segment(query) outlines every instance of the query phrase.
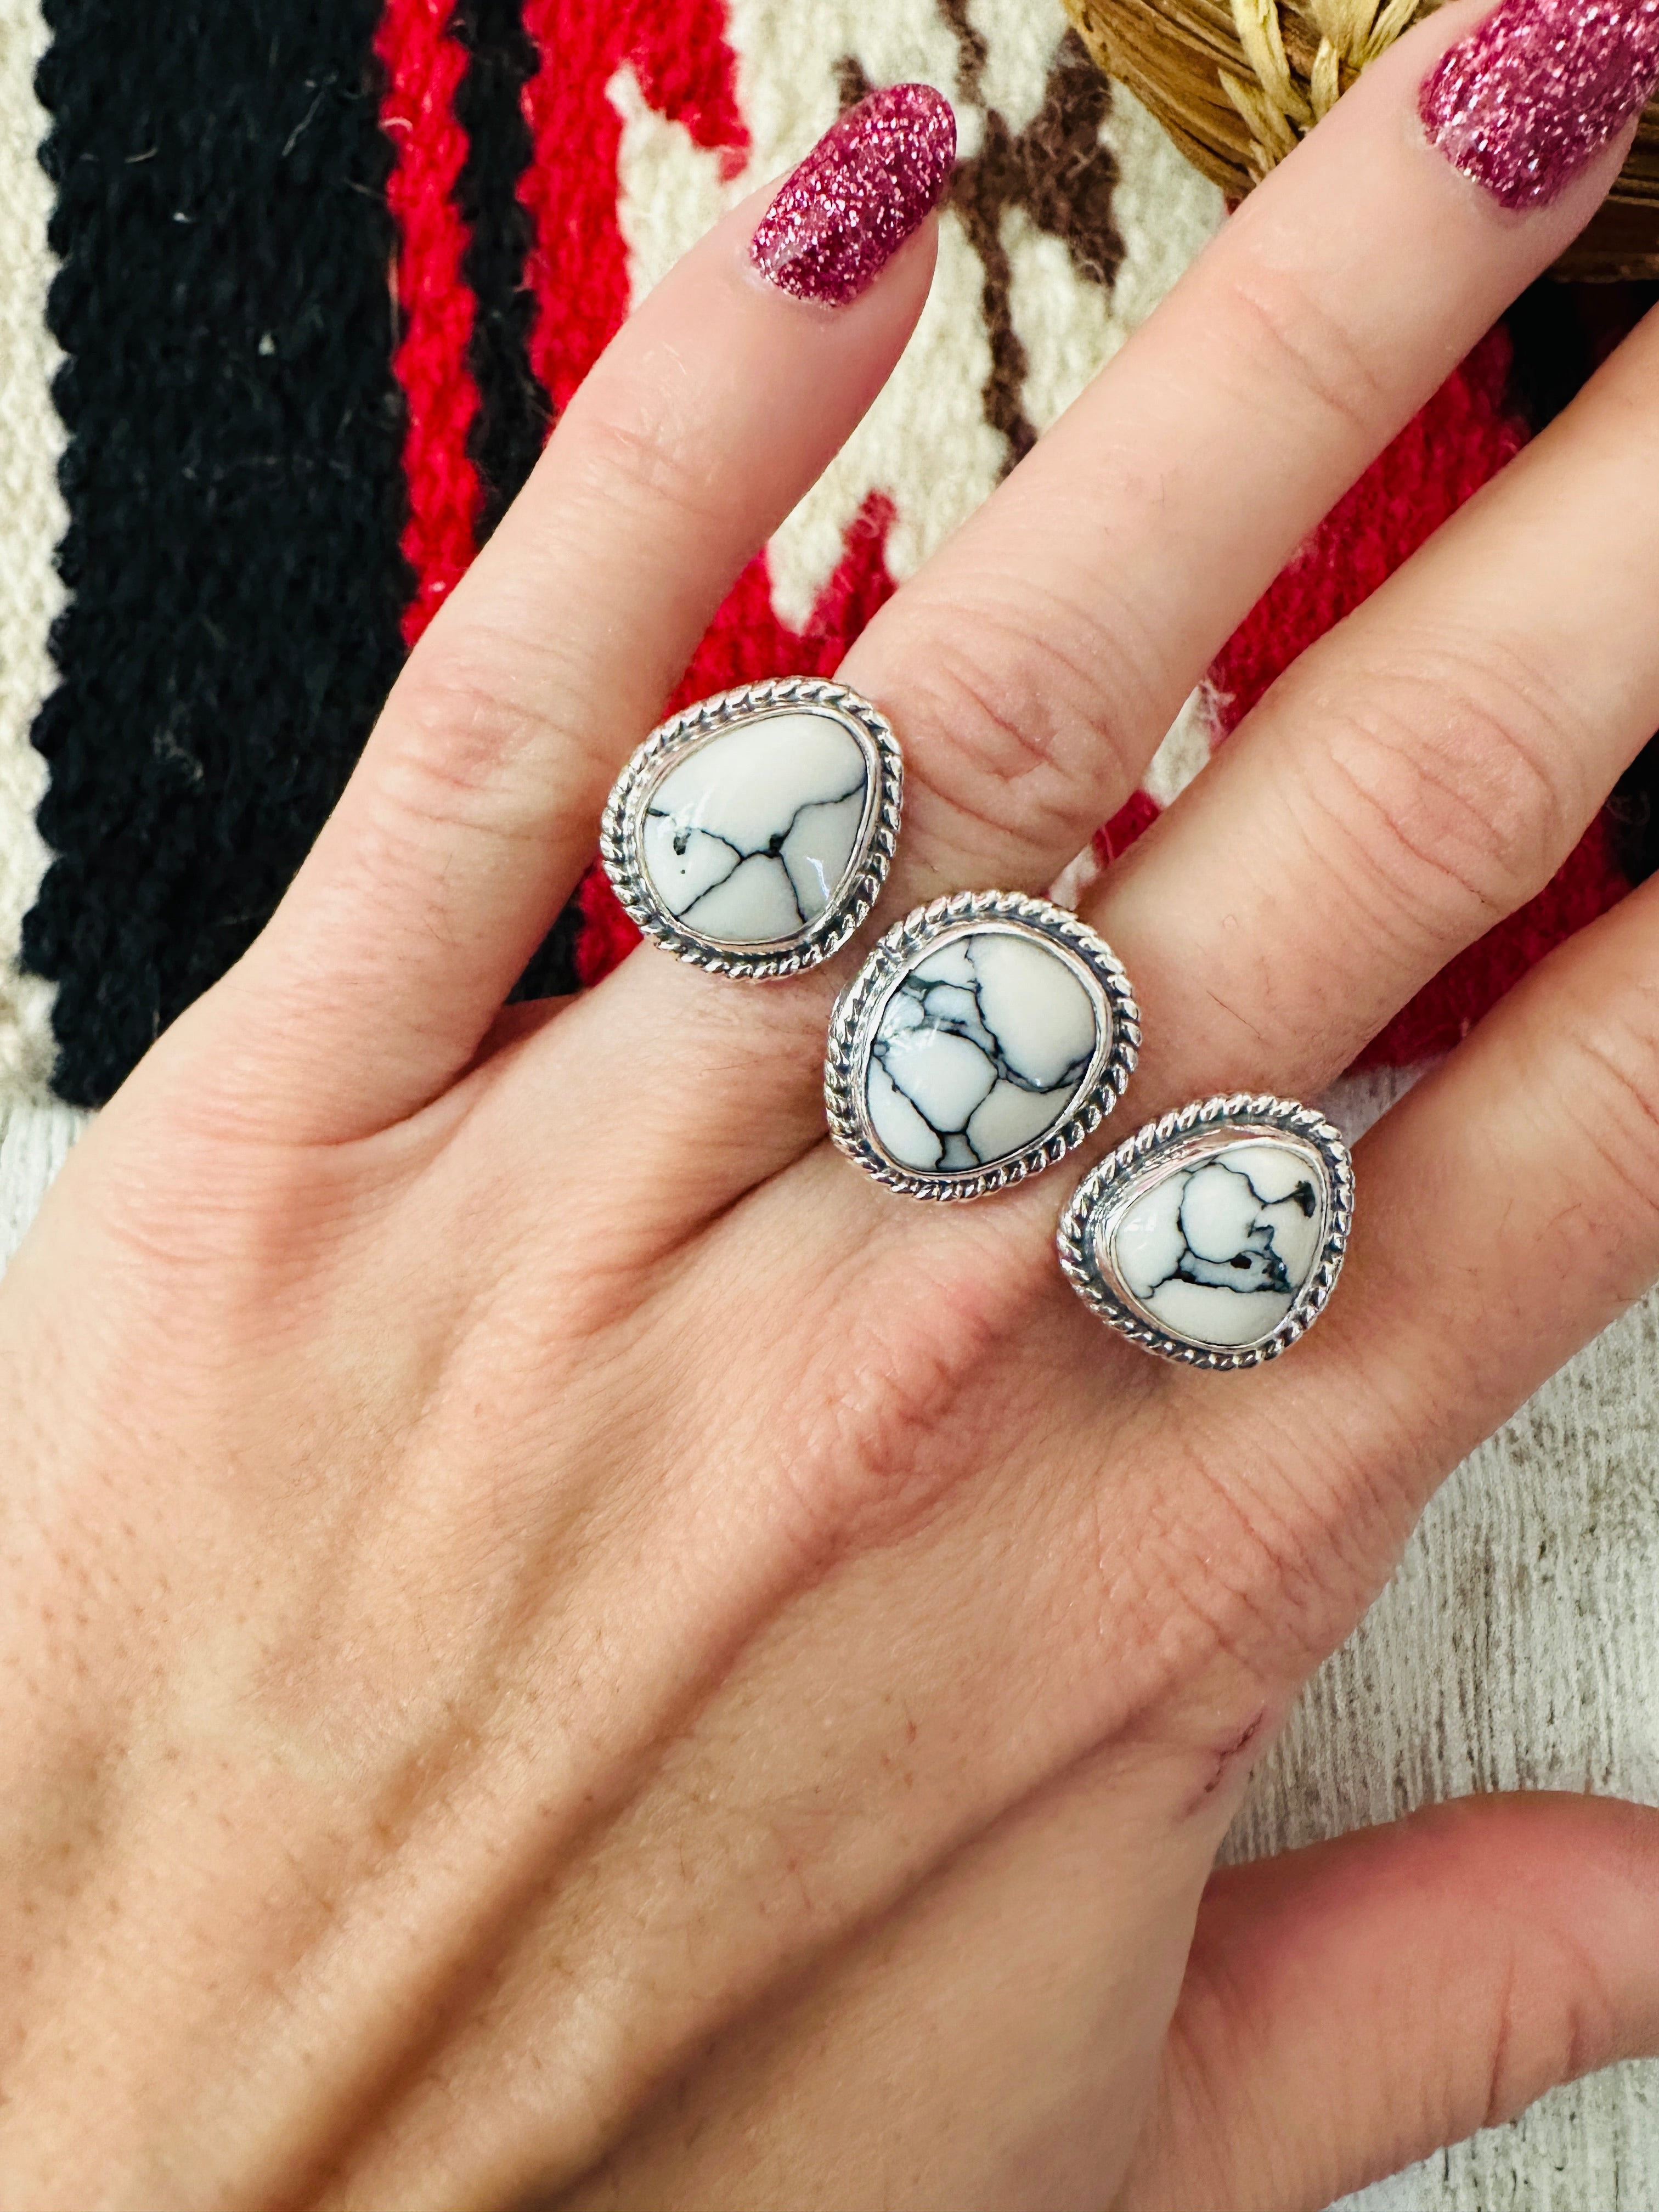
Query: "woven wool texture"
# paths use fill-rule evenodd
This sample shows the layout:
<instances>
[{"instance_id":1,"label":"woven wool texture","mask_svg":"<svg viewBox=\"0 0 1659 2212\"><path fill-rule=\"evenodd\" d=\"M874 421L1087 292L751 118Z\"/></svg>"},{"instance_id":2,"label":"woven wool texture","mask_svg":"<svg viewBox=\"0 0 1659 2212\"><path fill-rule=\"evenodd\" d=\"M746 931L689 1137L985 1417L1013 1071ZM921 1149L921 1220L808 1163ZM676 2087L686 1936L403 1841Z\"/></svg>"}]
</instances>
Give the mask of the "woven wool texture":
<instances>
[{"instance_id":1,"label":"woven wool texture","mask_svg":"<svg viewBox=\"0 0 1659 2212\"><path fill-rule=\"evenodd\" d=\"M53 635L59 679L36 717L33 737L51 772L36 820L53 857L23 931L24 963L55 983L56 1091L76 1106L100 1103L160 1030L240 954L264 921L334 800L398 665L407 579L394 528L404 500L386 273L395 234L385 193L392 160L368 71L376 0L263 0L256 10L205 3L137 10L117 0L51 0L39 93L53 121L43 155L57 193L49 235L61 265L50 289L49 325L67 357L53 387L68 440L61 479L69 514L58 561L70 596Z\"/></svg>"},{"instance_id":2,"label":"woven wool texture","mask_svg":"<svg viewBox=\"0 0 1659 2212\"><path fill-rule=\"evenodd\" d=\"M49 856L34 820L46 781L46 764L32 742L32 725L53 681L47 638L64 597L52 557L67 519L56 477L64 435L49 391L59 356L46 322L46 295L53 264L46 239L52 196L36 155L47 121L33 91L33 75L48 39L34 0L0 0L0 512L4 517L3 555L0 556L0 1096L35 1096L44 1091L52 1067L51 985L18 965L24 916L34 901Z\"/></svg>"},{"instance_id":3,"label":"woven wool texture","mask_svg":"<svg viewBox=\"0 0 1659 2212\"><path fill-rule=\"evenodd\" d=\"M160 1029L231 962L262 923L340 787L397 667L527 476L548 429L632 304L732 200L786 167L867 86L925 76L957 103L962 147L933 297L907 359L844 452L734 588L674 702L773 672L830 672L877 606L982 500L1163 296L1222 219L1221 204L1131 98L1103 84L1054 0L307 0L143 12L92 0L0 0L0 1265L84 1123ZM1472 1789L1539 1783L1659 1798L1659 1514L1651 1474L1659 1449L1659 1306L1650 1302L1589 1348L1451 1480L1356 1637L1322 1668L1260 1769L1229 1849L1255 1856ZM1341 502L1229 644L1127 805L1067 878L1097 869L1168 805L1294 655L1364 597L1564 402L1644 302L1607 292L1589 307L1530 295ZM1371 2212L1659 2206L1659 2067L1601 2075L1352 2201ZM1553 885L1405 1008L1331 1105L1356 1130L1462 1033L1516 974L1648 867L1654 769L1645 763ZM530 966L528 993L597 980L635 937L594 873Z\"/></svg>"}]
</instances>

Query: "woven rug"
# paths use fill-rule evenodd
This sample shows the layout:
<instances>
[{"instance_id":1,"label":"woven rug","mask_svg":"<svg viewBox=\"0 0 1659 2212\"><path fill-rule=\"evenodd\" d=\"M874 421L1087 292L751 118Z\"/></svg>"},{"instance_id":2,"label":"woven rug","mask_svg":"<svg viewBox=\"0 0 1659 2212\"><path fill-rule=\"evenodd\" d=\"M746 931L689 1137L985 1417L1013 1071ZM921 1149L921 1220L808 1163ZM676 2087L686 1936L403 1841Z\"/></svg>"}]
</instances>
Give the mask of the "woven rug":
<instances>
[{"instance_id":1,"label":"woven rug","mask_svg":"<svg viewBox=\"0 0 1659 2212\"><path fill-rule=\"evenodd\" d=\"M831 671L870 613L996 484L1170 287L1224 213L1138 105L1097 76L1053 0L287 0L149 9L120 0L0 0L0 1255L14 1245L75 1134L158 1033L251 942L335 799L400 661L521 484L551 424L631 304L732 199L787 166L869 85L925 76L957 103L962 151L931 304L904 363L845 452L739 582L685 675L682 697L775 672ZM1317 1679L1258 1778L1233 1848L1265 1851L1469 1789L1543 1783L1659 1797L1656 1308L1611 1331L1453 1479L1373 1614ZM1101 866L1167 805L1294 653L1353 606L1562 404L1644 302L1541 286L1490 336L1316 534L1227 647L1127 806L1079 865ZM1659 2068L1606 2075L1370 2193L1376 2208L1659 2206ZM1644 756L1551 887L1448 969L1374 1043L1333 1106L1356 1127L1457 1038L1540 952L1609 904L1651 866L1652 759ZM631 929L592 877L526 971L526 994L589 983L629 949Z\"/></svg>"}]
</instances>

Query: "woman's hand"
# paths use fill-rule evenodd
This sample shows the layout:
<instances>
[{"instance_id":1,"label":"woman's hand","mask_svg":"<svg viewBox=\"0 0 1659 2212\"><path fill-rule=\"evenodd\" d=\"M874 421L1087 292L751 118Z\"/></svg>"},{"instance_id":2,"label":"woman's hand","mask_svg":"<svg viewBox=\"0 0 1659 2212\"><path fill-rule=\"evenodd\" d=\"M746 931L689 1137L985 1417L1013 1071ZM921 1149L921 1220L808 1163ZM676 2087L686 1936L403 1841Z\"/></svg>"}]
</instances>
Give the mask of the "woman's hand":
<instances>
[{"instance_id":1,"label":"woman's hand","mask_svg":"<svg viewBox=\"0 0 1659 2212\"><path fill-rule=\"evenodd\" d=\"M1288 1361L1234 1378L1164 1368L1104 1333L1064 1287L1052 1250L1063 1174L968 1210L907 1206L861 1179L822 1141L821 1053L830 999L860 955L783 985L744 989L644 951L579 1003L500 1010L592 851L600 804L738 568L830 459L897 357L929 282L926 226L861 298L833 310L787 296L749 266L753 204L718 228L638 313L571 407L527 491L411 659L343 801L265 936L157 1047L70 1161L0 1296L0 1766L4 1880L0 2196L34 2207L661 2205L1311 2205L1510 2110L1559 2076L1659 2041L1659 1819L1609 1803L1489 1801L1208 1881L1252 1755L1382 1582L1429 1492L1468 1447L1659 1271L1659 901L1642 892L1547 963L1361 1148L1357 1241L1331 1312ZM1618 164L1613 147L1541 212L1510 215L1423 142L1415 87L1473 14L1456 7L1379 62L967 531L871 626L844 672L891 714L908 757L908 818L886 913L957 886L1043 887L1126 795L1212 653L1322 513L1589 213ZM1659 717L1659 327L1648 325L1549 434L1280 684L1087 905L1136 980L1148 1041L1123 1130L1189 1096L1237 1088L1316 1093L1426 976L1547 878Z\"/></svg>"}]
</instances>

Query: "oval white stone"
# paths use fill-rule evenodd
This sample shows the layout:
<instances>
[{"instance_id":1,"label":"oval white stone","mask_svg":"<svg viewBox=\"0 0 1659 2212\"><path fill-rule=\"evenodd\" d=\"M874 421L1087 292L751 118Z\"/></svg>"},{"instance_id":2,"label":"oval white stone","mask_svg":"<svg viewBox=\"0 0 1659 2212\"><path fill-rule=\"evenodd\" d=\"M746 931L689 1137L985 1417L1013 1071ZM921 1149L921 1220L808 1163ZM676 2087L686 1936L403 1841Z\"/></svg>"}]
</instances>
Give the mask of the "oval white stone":
<instances>
[{"instance_id":1,"label":"oval white stone","mask_svg":"<svg viewBox=\"0 0 1659 2212\"><path fill-rule=\"evenodd\" d=\"M1270 1339L1312 1272L1325 1239L1331 1200L1328 1170L1316 1152L1291 1143L1253 1137L1219 1144L1205 1157L1171 1164L1160 1173L1152 1163L1143 1187L1101 1223L1105 1249L1097 1249L1098 1264L1146 1316L1173 1335L1214 1349L1237 1350Z\"/></svg>"},{"instance_id":2,"label":"oval white stone","mask_svg":"<svg viewBox=\"0 0 1659 2212\"><path fill-rule=\"evenodd\" d=\"M641 860L657 902L683 927L716 944L753 946L795 937L836 900L855 869L868 793L869 769L864 750L844 724L830 715L793 709L763 714L718 732L669 769L648 793L640 826Z\"/></svg>"},{"instance_id":3,"label":"oval white stone","mask_svg":"<svg viewBox=\"0 0 1659 2212\"><path fill-rule=\"evenodd\" d=\"M879 1144L895 1164L913 1172L977 1171L1018 1156L1066 1119L1087 1077L1100 1042L1094 1001L1066 957L1039 938L989 924L925 952L901 978L884 1003L872 1040L866 1094L867 1116Z\"/></svg>"}]
</instances>

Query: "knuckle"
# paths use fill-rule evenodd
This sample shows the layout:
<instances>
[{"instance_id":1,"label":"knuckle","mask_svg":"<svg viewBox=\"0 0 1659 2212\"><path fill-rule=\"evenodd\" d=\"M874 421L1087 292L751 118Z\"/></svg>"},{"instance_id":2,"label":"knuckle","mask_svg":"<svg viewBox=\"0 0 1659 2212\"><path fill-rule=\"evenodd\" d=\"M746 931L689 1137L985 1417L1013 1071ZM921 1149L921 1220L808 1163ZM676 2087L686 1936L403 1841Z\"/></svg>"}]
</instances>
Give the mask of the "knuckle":
<instances>
[{"instance_id":1,"label":"knuckle","mask_svg":"<svg viewBox=\"0 0 1659 2212\"><path fill-rule=\"evenodd\" d=\"M1483 2030L1486 2079L1476 2100L1475 2126L1486 2129L1510 2122L1547 2090L1605 2063L1617 2047L1615 2008L1588 1953L1558 1931L1522 1964L1510 1953L1494 1972Z\"/></svg>"},{"instance_id":2,"label":"knuckle","mask_svg":"<svg viewBox=\"0 0 1659 2212\"><path fill-rule=\"evenodd\" d=\"M617 511L659 527L666 516L698 526L714 526L730 507L729 493L722 490L726 475L690 400L682 397L684 380L669 373L647 376L614 370L594 380L574 404L553 444L559 468L562 510L573 502L592 502L614 520ZM660 356L653 358L655 370L665 368Z\"/></svg>"},{"instance_id":3,"label":"knuckle","mask_svg":"<svg viewBox=\"0 0 1659 2212\"><path fill-rule=\"evenodd\" d=\"M636 378L610 375L560 428L556 478L536 504L520 580L494 596L454 602L425 635L393 693L375 749L373 793L392 836L463 826L520 842L540 833L554 807L587 808L602 798L616 767L604 742L616 710L595 692L594 625L609 617L615 562L599 559L580 574L538 557L535 540L539 527L562 547L579 541L590 521L600 528L599 544L638 553L667 533L666 556L698 534L731 535L717 472L697 461L699 443L671 388L649 393ZM550 628L540 616L550 579L559 583L568 621Z\"/></svg>"},{"instance_id":4,"label":"knuckle","mask_svg":"<svg viewBox=\"0 0 1659 2212\"><path fill-rule=\"evenodd\" d=\"M961 1484L985 1468L986 1411L980 1395L993 1374L1001 1375L998 1412L1005 1410L1010 1363L1001 1356L1011 1334L1027 1327L1045 1282L1042 1253L1015 1260L1000 1245L1000 1267L975 1265L970 1245L953 1253L947 1240L935 1244L932 1259L904 1238L873 1268L864 1253L852 1261L854 1279L839 1291L833 1282L821 1286L838 1321L822 1338L821 1366L810 1369L800 1401L823 1410L800 1434L782 1486L793 1549L810 1569L842 1554L894 1544L930 1522ZM1032 1404L1031 1423L1040 1425L1043 1407Z\"/></svg>"},{"instance_id":5,"label":"knuckle","mask_svg":"<svg viewBox=\"0 0 1659 2212\"><path fill-rule=\"evenodd\" d=\"M1340 1644L1370 1600L1416 1516L1403 1471L1413 1445L1409 1420L1370 1392L1365 1419L1325 1425L1317 1454L1310 1453L1304 1385L1283 1375L1265 1378L1246 1422L1220 1407L1173 1425L1161 1394L1148 1399L1140 1428L1120 1436L1114 1450L1121 1462L1156 1469L1153 1478L1123 1489L1096 1485L1075 1551L1087 1570L1087 1603L1067 1602L1070 1620L1093 1644L1123 1643L1126 1624L1133 1624L1141 1706L1199 1706L1207 1741L1218 1693L1241 1711L1274 1704Z\"/></svg>"},{"instance_id":6,"label":"knuckle","mask_svg":"<svg viewBox=\"0 0 1659 2212\"><path fill-rule=\"evenodd\" d=\"M1285 386L1299 414L1310 401L1338 426L1373 441L1379 417L1388 404L1385 374L1373 356L1297 270L1256 258L1235 273L1224 310L1215 318L1218 337L1240 356L1239 382L1259 404L1265 374L1273 387Z\"/></svg>"},{"instance_id":7,"label":"knuckle","mask_svg":"<svg viewBox=\"0 0 1659 2212\"><path fill-rule=\"evenodd\" d=\"M1627 1227L1650 1227L1659 1219L1659 984L1637 975L1614 1000L1598 995L1589 1008L1562 1009L1553 1042L1559 1048L1558 1087L1574 1149L1583 1148L1620 1196L1621 1218Z\"/></svg>"},{"instance_id":8,"label":"knuckle","mask_svg":"<svg viewBox=\"0 0 1659 2212\"><path fill-rule=\"evenodd\" d=\"M903 699L899 708L915 779L966 826L968 843L992 842L1001 855L1014 840L1045 863L1054 850L1073 848L1132 789L1162 732L1151 696L1150 655L1138 651L1129 617L1045 599L1040 611L1006 590L994 605L976 597L921 606L906 623Z\"/></svg>"},{"instance_id":9,"label":"knuckle","mask_svg":"<svg viewBox=\"0 0 1659 2212\"><path fill-rule=\"evenodd\" d=\"M356 1233L352 1168L348 1162L295 1154L234 1126L235 1104L210 1081L198 1097L153 1100L137 1126L145 1132L151 1110L157 1115L158 1142L130 1153L127 1174L111 1188L99 1230L106 1248L137 1278L166 1286L159 1308L205 1358L228 1327L251 1329L249 1340L270 1341L284 1328L290 1291L304 1268L326 1269ZM171 1160L159 1134L165 1115L166 1134L189 1138L187 1170Z\"/></svg>"},{"instance_id":10,"label":"knuckle","mask_svg":"<svg viewBox=\"0 0 1659 2212\"><path fill-rule=\"evenodd\" d=\"M542 840L556 813L596 807L614 768L591 732L604 726L582 694L580 677L555 651L470 620L447 637L431 632L392 697L363 768L358 851L374 879L393 886L428 877L434 846L460 830L504 851Z\"/></svg>"},{"instance_id":11,"label":"knuckle","mask_svg":"<svg viewBox=\"0 0 1659 2212\"><path fill-rule=\"evenodd\" d=\"M1513 909L1545 882L1570 841L1578 795L1570 787L1574 747L1565 704L1517 658L1487 642L1475 666L1468 653L1419 653L1409 673L1395 668L1372 684L1361 668L1347 672L1352 697L1329 720L1308 789L1324 847L1339 852L1340 866L1372 886L1383 917L1437 948L1450 930L1486 926Z\"/></svg>"},{"instance_id":12,"label":"knuckle","mask_svg":"<svg viewBox=\"0 0 1659 2212\"><path fill-rule=\"evenodd\" d=\"M1176 1680L1201 1676L1212 1661L1222 1660L1255 1686L1278 1680L1287 1664L1322 1656L1346 1595L1347 1577L1334 1554L1328 1516L1314 1509L1290 1480L1267 1480L1259 1461L1248 1476L1237 1474L1207 1453L1194 1458L1183 1480L1170 1487L1187 1509L1178 1521L1159 1522L1149 1560L1160 1586L1152 1617L1163 1616L1166 1653L1176 1649L1169 1627L1176 1627L1186 1647Z\"/></svg>"},{"instance_id":13,"label":"knuckle","mask_svg":"<svg viewBox=\"0 0 1659 2212\"><path fill-rule=\"evenodd\" d=\"M1167 1407L1155 1401L1144 1457L1158 1470L1155 1485L1134 1486L1127 1499L1103 1485L1092 1491L1091 1526L1079 1530L1074 1553L1086 1577L1084 1591L1068 1584L1065 1601L1070 1632L1084 1638L1085 1655L1107 1643L1117 1647L1125 1662L1099 1719L1102 1727L1118 1723L1115 1700L1132 1679L1138 1683L1133 1703L1143 1711L1184 1704L1224 1679L1245 1703L1277 1697L1285 1681L1318 1663L1369 1594L1361 1536L1344 1530L1334 1473L1322 1490L1309 1476L1305 1447L1255 1424L1244 1450L1236 1431L1168 1433Z\"/></svg>"},{"instance_id":14,"label":"knuckle","mask_svg":"<svg viewBox=\"0 0 1659 2212\"><path fill-rule=\"evenodd\" d=\"M445 821L490 806L526 763L546 757L556 731L562 743L565 733L546 702L558 690L539 653L520 639L498 637L489 627L474 622L458 626L454 636L434 636L397 691L390 708L380 787L416 819Z\"/></svg>"}]
</instances>

